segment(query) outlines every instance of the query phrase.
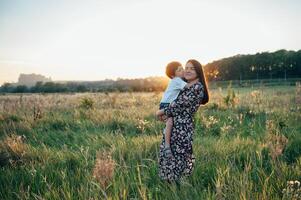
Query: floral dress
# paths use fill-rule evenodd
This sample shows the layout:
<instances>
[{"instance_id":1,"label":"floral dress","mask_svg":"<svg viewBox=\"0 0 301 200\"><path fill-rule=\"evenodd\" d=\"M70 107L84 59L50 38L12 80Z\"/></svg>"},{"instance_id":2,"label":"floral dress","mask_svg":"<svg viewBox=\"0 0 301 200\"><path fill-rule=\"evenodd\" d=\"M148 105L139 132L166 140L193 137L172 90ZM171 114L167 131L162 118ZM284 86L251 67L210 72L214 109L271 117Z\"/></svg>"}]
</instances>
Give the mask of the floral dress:
<instances>
[{"instance_id":1,"label":"floral dress","mask_svg":"<svg viewBox=\"0 0 301 200\"><path fill-rule=\"evenodd\" d=\"M188 87L183 89L179 94L176 100L168 107L164 108L164 112L166 116L173 118L173 126L171 134L171 142L170 146L173 156L172 158L167 158L164 153L165 138L163 134L162 142L160 146L159 159L159 177L163 180L170 180L168 181L178 180L182 176L188 176L192 174L193 167L195 160L193 153L192 144L193 140L194 128L193 114L198 110L198 108L201 104L202 100L204 96L204 88L202 83L198 82Z\"/></svg>"}]
</instances>

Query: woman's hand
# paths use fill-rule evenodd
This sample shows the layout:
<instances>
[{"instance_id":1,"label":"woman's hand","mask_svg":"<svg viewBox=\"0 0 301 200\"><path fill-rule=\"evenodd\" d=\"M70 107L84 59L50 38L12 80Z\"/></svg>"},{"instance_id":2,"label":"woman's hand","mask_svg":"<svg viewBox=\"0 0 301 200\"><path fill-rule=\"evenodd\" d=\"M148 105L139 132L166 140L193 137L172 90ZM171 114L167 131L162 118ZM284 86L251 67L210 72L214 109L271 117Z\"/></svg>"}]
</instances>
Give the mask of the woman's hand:
<instances>
[{"instance_id":1,"label":"woman's hand","mask_svg":"<svg viewBox=\"0 0 301 200\"><path fill-rule=\"evenodd\" d=\"M166 121L168 117L166 115L162 115L160 118L160 120L166 122Z\"/></svg>"},{"instance_id":2,"label":"woman's hand","mask_svg":"<svg viewBox=\"0 0 301 200\"><path fill-rule=\"evenodd\" d=\"M162 108L160 111L159 109L156 113L156 116L159 117L163 115L164 115L164 110Z\"/></svg>"},{"instance_id":3,"label":"woman's hand","mask_svg":"<svg viewBox=\"0 0 301 200\"><path fill-rule=\"evenodd\" d=\"M170 105L170 107L174 107L175 106L175 102L173 101Z\"/></svg>"}]
</instances>

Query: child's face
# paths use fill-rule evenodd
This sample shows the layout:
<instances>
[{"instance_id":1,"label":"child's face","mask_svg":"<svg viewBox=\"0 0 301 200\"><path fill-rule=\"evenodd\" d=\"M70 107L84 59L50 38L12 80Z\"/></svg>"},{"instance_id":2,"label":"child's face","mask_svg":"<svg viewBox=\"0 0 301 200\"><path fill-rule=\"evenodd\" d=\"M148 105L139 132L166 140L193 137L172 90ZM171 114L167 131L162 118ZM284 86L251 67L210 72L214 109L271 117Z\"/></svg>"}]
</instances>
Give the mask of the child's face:
<instances>
[{"instance_id":1,"label":"child's face","mask_svg":"<svg viewBox=\"0 0 301 200\"><path fill-rule=\"evenodd\" d=\"M179 77L183 78L184 76L184 70L182 66L179 66L175 72L175 77Z\"/></svg>"}]
</instances>

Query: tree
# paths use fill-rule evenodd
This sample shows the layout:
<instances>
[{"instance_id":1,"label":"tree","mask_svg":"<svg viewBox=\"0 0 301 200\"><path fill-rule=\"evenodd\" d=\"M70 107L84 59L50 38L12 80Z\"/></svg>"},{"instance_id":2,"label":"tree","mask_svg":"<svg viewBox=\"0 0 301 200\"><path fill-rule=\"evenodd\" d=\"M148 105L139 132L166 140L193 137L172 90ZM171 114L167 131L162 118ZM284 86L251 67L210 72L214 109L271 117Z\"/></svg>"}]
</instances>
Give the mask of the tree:
<instances>
[{"instance_id":1,"label":"tree","mask_svg":"<svg viewBox=\"0 0 301 200\"><path fill-rule=\"evenodd\" d=\"M84 85L79 85L76 87L76 91L79 92L87 92L88 90L88 88Z\"/></svg>"},{"instance_id":2,"label":"tree","mask_svg":"<svg viewBox=\"0 0 301 200\"><path fill-rule=\"evenodd\" d=\"M4 83L1 87L1 92L5 92L3 93L8 92L12 92L14 88L12 84L10 83Z\"/></svg>"},{"instance_id":3,"label":"tree","mask_svg":"<svg viewBox=\"0 0 301 200\"><path fill-rule=\"evenodd\" d=\"M15 93L25 93L29 91L27 86L25 85L19 85L15 87L13 91Z\"/></svg>"}]
</instances>

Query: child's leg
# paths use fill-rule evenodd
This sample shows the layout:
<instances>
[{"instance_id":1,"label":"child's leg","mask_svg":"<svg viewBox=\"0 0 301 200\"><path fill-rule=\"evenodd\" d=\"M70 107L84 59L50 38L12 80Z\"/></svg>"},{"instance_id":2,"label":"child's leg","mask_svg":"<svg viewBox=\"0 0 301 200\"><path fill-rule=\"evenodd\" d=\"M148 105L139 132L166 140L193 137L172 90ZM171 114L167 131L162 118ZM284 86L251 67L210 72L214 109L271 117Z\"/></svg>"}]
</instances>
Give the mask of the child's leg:
<instances>
[{"instance_id":1,"label":"child's leg","mask_svg":"<svg viewBox=\"0 0 301 200\"><path fill-rule=\"evenodd\" d=\"M168 118L166 122L165 135L165 147L170 146L171 135L173 123L173 118L171 117L169 118Z\"/></svg>"}]
</instances>

